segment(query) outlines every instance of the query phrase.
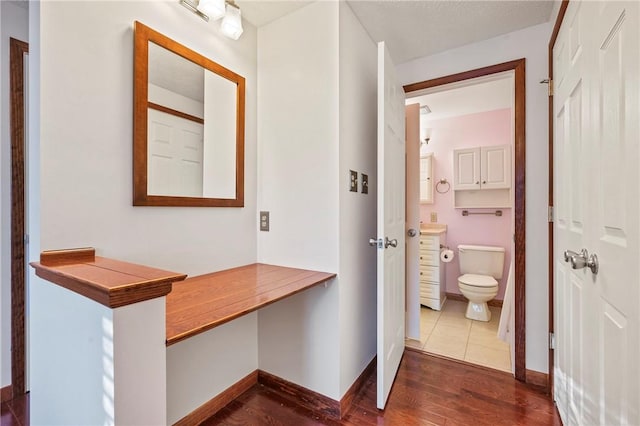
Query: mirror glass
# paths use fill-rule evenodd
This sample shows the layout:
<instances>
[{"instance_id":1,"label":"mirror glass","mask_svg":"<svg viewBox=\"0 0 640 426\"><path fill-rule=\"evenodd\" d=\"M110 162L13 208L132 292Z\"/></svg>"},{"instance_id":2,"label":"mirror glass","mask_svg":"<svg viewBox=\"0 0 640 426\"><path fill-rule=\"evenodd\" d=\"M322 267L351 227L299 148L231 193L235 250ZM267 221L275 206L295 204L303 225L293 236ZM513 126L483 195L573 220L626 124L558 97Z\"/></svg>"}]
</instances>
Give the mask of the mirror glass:
<instances>
[{"instance_id":1,"label":"mirror glass","mask_svg":"<svg viewBox=\"0 0 640 426\"><path fill-rule=\"evenodd\" d=\"M134 131L134 205L222 206L237 207L243 205L244 107L244 78L136 21L135 32L136 41Z\"/></svg>"}]
</instances>

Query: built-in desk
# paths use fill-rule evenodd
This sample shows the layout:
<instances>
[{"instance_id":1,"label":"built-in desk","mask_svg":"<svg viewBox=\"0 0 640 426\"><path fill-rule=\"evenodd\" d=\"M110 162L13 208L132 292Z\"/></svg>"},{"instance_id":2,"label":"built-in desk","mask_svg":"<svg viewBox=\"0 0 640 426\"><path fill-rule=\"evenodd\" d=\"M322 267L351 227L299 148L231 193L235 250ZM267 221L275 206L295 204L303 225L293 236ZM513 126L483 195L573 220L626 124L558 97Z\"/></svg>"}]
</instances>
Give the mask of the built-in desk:
<instances>
[{"instance_id":1,"label":"built-in desk","mask_svg":"<svg viewBox=\"0 0 640 426\"><path fill-rule=\"evenodd\" d=\"M166 345L170 345L215 327L277 301L332 279L337 274L262 264L258 263L189 278L184 281L173 283L173 289L166 297Z\"/></svg>"}]
</instances>

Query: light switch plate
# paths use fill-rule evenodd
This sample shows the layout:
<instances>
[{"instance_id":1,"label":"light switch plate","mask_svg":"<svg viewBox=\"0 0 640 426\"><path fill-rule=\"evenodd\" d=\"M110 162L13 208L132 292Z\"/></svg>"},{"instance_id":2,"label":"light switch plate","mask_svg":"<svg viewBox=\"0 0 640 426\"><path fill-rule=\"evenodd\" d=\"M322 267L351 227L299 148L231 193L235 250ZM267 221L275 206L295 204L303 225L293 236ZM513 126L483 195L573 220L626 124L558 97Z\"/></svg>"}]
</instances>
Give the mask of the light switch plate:
<instances>
[{"instance_id":1,"label":"light switch plate","mask_svg":"<svg viewBox=\"0 0 640 426\"><path fill-rule=\"evenodd\" d=\"M349 191L352 192L358 192L358 175L357 171L350 170L350 187Z\"/></svg>"},{"instance_id":2,"label":"light switch plate","mask_svg":"<svg viewBox=\"0 0 640 426\"><path fill-rule=\"evenodd\" d=\"M260 227L260 231L269 231L270 220L269 217L269 212L267 211L260 211L259 221Z\"/></svg>"},{"instance_id":3,"label":"light switch plate","mask_svg":"<svg viewBox=\"0 0 640 426\"><path fill-rule=\"evenodd\" d=\"M430 215L430 220L432 223L436 223L438 221L437 216L437 212L431 212Z\"/></svg>"},{"instance_id":4,"label":"light switch plate","mask_svg":"<svg viewBox=\"0 0 640 426\"><path fill-rule=\"evenodd\" d=\"M362 187L361 192L364 194L368 194L368 175L363 173L361 174L362 182Z\"/></svg>"}]
</instances>

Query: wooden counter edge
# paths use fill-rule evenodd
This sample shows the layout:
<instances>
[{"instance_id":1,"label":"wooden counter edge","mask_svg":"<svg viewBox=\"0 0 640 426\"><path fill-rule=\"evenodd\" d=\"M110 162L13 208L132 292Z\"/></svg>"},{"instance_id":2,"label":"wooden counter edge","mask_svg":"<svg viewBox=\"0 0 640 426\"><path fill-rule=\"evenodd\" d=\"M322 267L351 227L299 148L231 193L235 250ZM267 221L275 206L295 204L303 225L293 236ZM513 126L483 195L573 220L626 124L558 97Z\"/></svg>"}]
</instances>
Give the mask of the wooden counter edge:
<instances>
[{"instance_id":1,"label":"wooden counter edge","mask_svg":"<svg viewBox=\"0 0 640 426\"><path fill-rule=\"evenodd\" d=\"M165 296L171 292L173 282L181 281L185 279L187 275L136 264L120 261L124 265L132 265L141 266L157 272L161 272L163 276L159 278L149 279L135 275L139 280L130 284L112 287L77 277L67 273L57 267L78 264L84 264L88 267L97 267L90 264L95 261L95 250L91 248L49 251L41 253L41 262L31 262L30 265L35 269L36 275L46 280L97 302L111 309ZM112 268L113 273L132 274L127 271L119 271Z\"/></svg>"}]
</instances>

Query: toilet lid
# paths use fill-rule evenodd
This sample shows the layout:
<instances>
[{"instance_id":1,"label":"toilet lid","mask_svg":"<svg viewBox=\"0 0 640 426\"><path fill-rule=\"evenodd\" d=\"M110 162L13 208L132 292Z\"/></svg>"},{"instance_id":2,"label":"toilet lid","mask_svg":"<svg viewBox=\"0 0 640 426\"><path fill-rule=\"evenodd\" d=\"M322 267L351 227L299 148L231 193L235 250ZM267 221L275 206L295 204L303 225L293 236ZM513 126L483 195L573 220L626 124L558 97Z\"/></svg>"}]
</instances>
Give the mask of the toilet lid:
<instances>
[{"instance_id":1,"label":"toilet lid","mask_svg":"<svg viewBox=\"0 0 640 426\"><path fill-rule=\"evenodd\" d=\"M458 280L462 283L467 285L479 287L495 287L498 283L493 277L485 275L467 274L463 274L465 275L460 276Z\"/></svg>"}]
</instances>

